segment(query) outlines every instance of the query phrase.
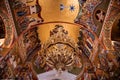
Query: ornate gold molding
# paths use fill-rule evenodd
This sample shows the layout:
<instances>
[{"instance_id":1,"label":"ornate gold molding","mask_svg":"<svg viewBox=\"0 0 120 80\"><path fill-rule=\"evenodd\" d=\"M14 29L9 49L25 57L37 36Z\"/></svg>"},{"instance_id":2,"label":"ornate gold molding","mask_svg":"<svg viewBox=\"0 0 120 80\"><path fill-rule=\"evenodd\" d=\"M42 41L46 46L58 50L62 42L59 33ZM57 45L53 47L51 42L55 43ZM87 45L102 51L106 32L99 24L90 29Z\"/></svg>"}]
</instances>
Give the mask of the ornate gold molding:
<instances>
[{"instance_id":1,"label":"ornate gold molding","mask_svg":"<svg viewBox=\"0 0 120 80\"><path fill-rule=\"evenodd\" d=\"M38 56L40 63L40 64L43 68L44 65L46 65L52 68L52 69L54 68L58 70L59 69L66 69L64 70L68 69L67 70L74 66L80 68L82 67L81 58L81 53L82 53L78 48L77 44L68 36L68 32L64 30L62 26L60 25L56 25L54 29L51 31L50 32L50 37L47 41L46 43L41 46L41 50L38 52Z\"/></svg>"}]
</instances>

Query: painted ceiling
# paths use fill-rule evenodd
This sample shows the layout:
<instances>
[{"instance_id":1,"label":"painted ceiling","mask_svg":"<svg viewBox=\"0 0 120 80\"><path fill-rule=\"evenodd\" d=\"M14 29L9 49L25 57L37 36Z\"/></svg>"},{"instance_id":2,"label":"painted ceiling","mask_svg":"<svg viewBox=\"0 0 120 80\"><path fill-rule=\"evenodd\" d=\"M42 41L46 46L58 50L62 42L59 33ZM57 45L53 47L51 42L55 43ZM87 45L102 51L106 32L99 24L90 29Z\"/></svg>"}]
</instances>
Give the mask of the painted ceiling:
<instances>
[{"instance_id":1,"label":"painted ceiling","mask_svg":"<svg viewBox=\"0 0 120 80\"><path fill-rule=\"evenodd\" d=\"M8 78L12 78L11 79L15 78L22 79L39 80L43 79L60 80L64 78L66 80L83 80L91 78L97 80L103 79L103 78L107 80L114 79L116 74L118 78L119 76L119 69L120 65L119 61L120 57L120 49L119 51L120 45L120 1L118 0L4 0L0 0L0 41L1 42L0 47L0 79ZM58 74L52 77L49 75L53 75ZM114 75L109 74L110 71ZM3 37L4 41L1 40ZM44 76L48 75L48 77Z\"/></svg>"}]
</instances>

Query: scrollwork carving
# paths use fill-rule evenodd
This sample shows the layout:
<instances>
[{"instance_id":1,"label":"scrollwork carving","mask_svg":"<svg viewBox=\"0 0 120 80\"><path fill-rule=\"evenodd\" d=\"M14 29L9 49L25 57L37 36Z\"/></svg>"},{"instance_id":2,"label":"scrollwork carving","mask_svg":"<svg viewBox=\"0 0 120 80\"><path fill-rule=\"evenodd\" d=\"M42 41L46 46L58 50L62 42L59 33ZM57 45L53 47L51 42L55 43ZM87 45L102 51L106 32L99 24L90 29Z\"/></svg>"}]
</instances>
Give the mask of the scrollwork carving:
<instances>
[{"instance_id":1,"label":"scrollwork carving","mask_svg":"<svg viewBox=\"0 0 120 80\"><path fill-rule=\"evenodd\" d=\"M77 66L75 67L81 68L82 66L81 53L82 53L78 48L77 44L68 36L68 32L64 30L63 26L59 25L57 25L54 27L56 28L51 31L50 32L50 37L45 44L42 45L41 49L38 53L38 57L40 62L39 62L42 68L45 64L46 65L52 68L52 69L55 68L57 70L61 69L62 70L66 70L71 69L71 67Z\"/></svg>"}]
</instances>

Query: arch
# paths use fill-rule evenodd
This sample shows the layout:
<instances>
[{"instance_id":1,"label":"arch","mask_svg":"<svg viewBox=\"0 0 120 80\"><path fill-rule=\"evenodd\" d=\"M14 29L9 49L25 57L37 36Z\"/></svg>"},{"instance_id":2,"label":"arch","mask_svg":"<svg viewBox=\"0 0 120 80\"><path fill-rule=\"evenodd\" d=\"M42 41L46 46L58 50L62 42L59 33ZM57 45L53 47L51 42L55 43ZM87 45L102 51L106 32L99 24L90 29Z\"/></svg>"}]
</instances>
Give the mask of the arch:
<instances>
[{"instance_id":1,"label":"arch","mask_svg":"<svg viewBox=\"0 0 120 80\"><path fill-rule=\"evenodd\" d=\"M5 25L2 18L1 17L0 15L0 45L1 47L4 43L6 33L4 32L6 32L5 29Z\"/></svg>"},{"instance_id":2,"label":"arch","mask_svg":"<svg viewBox=\"0 0 120 80\"><path fill-rule=\"evenodd\" d=\"M0 17L1 17L5 25L5 29L6 33L5 31L6 36L5 34L5 40L2 46L4 48L9 48L11 45L13 41L14 36L14 32L13 25L11 23L12 20L10 19L6 12L2 9L1 9L0 13Z\"/></svg>"},{"instance_id":3,"label":"arch","mask_svg":"<svg viewBox=\"0 0 120 80\"><path fill-rule=\"evenodd\" d=\"M115 19L112 26L111 31L111 40L116 41L120 41L120 31L119 33L120 27L120 14L118 14Z\"/></svg>"},{"instance_id":4,"label":"arch","mask_svg":"<svg viewBox=\"0 0 120 80\"><path fill-rule=\"evenodd\" d=\"M113 48L111 38L112 28L114 24L114 23L116 20L120 15L120 12L119 14L112 16L109 20L105 22L105 26L103 32L104 30L103 34L104 32L103 37L103 42L107 49L109 50L113 50Z\"/></svg>"}]
</instances>

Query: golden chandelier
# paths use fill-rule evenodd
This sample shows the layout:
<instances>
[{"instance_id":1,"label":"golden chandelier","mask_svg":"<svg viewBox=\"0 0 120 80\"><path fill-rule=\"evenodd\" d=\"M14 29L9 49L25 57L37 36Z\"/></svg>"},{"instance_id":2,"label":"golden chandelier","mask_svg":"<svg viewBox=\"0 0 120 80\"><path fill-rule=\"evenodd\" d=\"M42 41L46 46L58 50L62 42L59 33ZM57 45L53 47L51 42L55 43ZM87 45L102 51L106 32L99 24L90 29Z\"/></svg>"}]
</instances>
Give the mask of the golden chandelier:
<instances>
[{"instance_id":1,"label":"golden chandelier","mask_svg":"<svg viewBox=\"0 0 120 80\"><path fill-rule=\"evenodd\" d=\"M47 41L46 43L41 46L41 50L38 53L38 57L40 62L40 66L43 67L45 65L46 65L52 68L53 69L55 68L57 70L61 69L62 70L66 70L70 69L75 66L80 68L82 67L81 58L80 59L81 52L78 48L77 44L68 36L68 32L64 30L62 26L60 25L56 25L54 29L52 30L54 31L50 31L50 37Z\"/></svg>"}]
</instances>

